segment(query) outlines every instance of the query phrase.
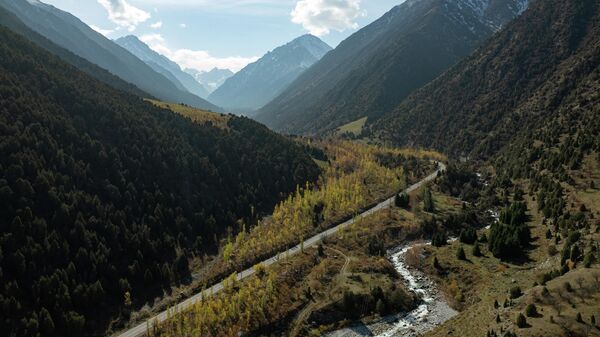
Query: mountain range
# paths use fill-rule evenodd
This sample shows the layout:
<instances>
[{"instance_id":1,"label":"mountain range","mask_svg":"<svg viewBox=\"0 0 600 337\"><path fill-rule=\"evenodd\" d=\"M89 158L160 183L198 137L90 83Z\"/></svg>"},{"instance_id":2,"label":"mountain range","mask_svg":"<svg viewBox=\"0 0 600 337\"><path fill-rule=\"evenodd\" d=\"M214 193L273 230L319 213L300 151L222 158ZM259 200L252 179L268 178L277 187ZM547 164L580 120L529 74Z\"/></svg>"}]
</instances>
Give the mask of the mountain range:
<instances>
[{"instance_id":1,"label":"mountain range","mask_svg":"<svg viewBox=\"0 0 600 337\"><path fill-rule=\"evenodd\" d=\"M527 7L528 0L409 0L394 8L379 19L352 35L287 87L278 97L257 112L258 120L277 130L290 133L312 134L325 132L364 117L374 120L395 107L412 92L426 84L468 55L478 46Z\"/></svg>"},{"instance_id":2,"label":"mountain range","mask_svg":"<svg viewBox=\"0 0 600 337\"><path fill-rule=\"evenodd\" d=\"M532 2L530 9L483 45L473 54L428 85L417 91L389 113L368 127L374 136L399 144L432 147L457 156L487 158L518 139L528 144L521 153L526 153L536 147L532 142L544 143L560 134L576 136L582 141L587 137L597 137L598 128L597 121L600 86L600 17L598 1L541 0ZM546 138L540 136L558 127L561 131Z\"/></svg>"},{"instance_id":3,"label":"mountain range","mask_svg":"<svg viewBox=\"0 0 600 337\"><path fill-rule=\"evenodd\" d=\"M275 97L299 76L330 51L331 47L313 35L304 35L288 43L269 52L257 61L250 64L229 79L207 98L212 102L225 108L243 112L251 112L265 105Z\"/></svg>"},{"instance_id":4,"label":"mountain range","mask_svg":"<svg viewBox=\"0 0 600 337\"><path fill-rule=\"evenodd\" d=\"M209 93L213 92L218 88L229 78L235 74L232 71L228 69L213 68L212 70L208 71L200 71L193 69L185 69L184 71L188 73L194 77L196 81L204 86Z\"/></svg>"},{"instance_id":5,"label":"mountain range","mask_svg":"<svg viewBox=\"0 0 600 337\"><path fill-rule=\"evenodd\" d=\"M61 47L95 64L137 87L151 96L171 102L180 102L197 107L216 111L220 111L218 107L191 93L180 89L168 79L155 71L148 65L126 50L89 27L73 15L36 0L0 0L0 5L18 17L20 21L34 31Z\"/></svg>"},{"instance_id":6,"label":"mountain range","mask_svg":"<svg viewBox=\"0 0 600 337\"><path fill-rule=\"evenodd\" d=\"M208 90L197 81L193 76L188 73L183 71L178 64L153 50L147 45L135 36L129 35L115 40L116 43L127 50L150 66L154 70L167 78L181 91L188 91L202 98L206 98L209 94Z\"/></svg>"}]
</instances>

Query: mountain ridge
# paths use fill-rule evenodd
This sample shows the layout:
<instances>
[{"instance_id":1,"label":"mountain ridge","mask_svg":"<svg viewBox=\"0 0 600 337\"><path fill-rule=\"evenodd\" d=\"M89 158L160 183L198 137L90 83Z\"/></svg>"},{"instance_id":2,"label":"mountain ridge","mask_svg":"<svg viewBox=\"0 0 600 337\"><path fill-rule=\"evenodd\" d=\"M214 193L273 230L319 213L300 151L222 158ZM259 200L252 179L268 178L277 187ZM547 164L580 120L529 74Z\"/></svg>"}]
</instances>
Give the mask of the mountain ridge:
<instances>
[{"instance_id":1,"label":"mountain ridge","mask_svg":"<svg viewBox=\"0 0 600 337\"><path fill-rule=\"evenodd\" d=\"M307 34L293 40L267 53L257 61L250 64L228 79L214 92L207 98L216 104L236 110L254 111L267 103L296 78L329 51L332 49L317 37Z\"/></svg>"},{"instance_id":2,"label":"mountain ridge","mask_svg":"<svg viewBox=\"0 0 600 337\"><path fill-rule=\"evenodd\" d=\"M34 2L23 0L0 0L0 5L17 16L20 20L32 30L45 37L57 45L101 67L153 96L163 100L177 103L182 102L192 106L220 112L220 108L195 95L188 92L179 90L172 82L127 51L91 28L74 16L55 7L38 1Z\"/></svg>"},{"instance_id":3,"label":"mountain ridge","mask_svg":"<svg viewBox=\"0 0 600 337\"><path fill-rule=\"evenodd\" d=\"M517 133L529 133L540 124L557 117L564 104L563 99L580 91L586 91L578 83L586 73L597 69L600 55L594 48L600 47L600 39L594 39L591 31L598 32L600 28L592 23L599 9L587 0L578 5L570 0L559 6L556 0L546 1L534 1L529 9L518 19L479 48L475 53L423 88L417 91L392 111L368 126L372 134L395 143L434 147L459 156L488 157L512 141Z\"/></svg>"},{"instance_id":4,"label":"mountain ridge","mask_svg":"<svg viewBox=\"0 0 600 337\"><path fill-rule=\"evenodd\" d=\"M506 23L519 13L520 6L527 3L523 0L463 0L459 1L437 0L410 0L393 8L379 19L352 35L302 75L277 97L259 111L256 118L276 130L289 133L318 134L333 130L337 127L364 117L375 119L394 107L414 90L428 83L471 52L483 41L495 33L497 25ZM492 7L507 9L501 14L491 16L488 9Z\"/></svg>"},{"instance_id":5,"label":"mountain ridge","mask_svg":"<svg viewBox=\"0 0 600 337\"><path fill-rule=\"evenodd\" d=\"M142 60L157 72L163 75L169 79L181 90L187 91L200 97L206 99L209 94L207 89L202 85L191 75L183 71L178 64L169 59L165 56L153 50L136 36L132 35L128 35L115 40L116 43L130 52Z\"/></svg>"}]
</instances>

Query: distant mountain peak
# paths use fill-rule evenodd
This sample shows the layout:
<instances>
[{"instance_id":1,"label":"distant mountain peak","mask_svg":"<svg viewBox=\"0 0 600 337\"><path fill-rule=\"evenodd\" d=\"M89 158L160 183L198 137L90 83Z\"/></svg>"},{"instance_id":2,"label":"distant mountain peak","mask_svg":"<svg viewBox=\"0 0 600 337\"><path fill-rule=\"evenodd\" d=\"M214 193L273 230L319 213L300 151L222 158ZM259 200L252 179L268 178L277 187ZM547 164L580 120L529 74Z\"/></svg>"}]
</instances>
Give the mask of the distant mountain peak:
<instances>
[{"instance_id":1,"label":"distant mountain peak","mask_svg":"<svg viewBox=\"0 0 600 337\"><path fill-rule=\"evenodd\" d=\"M311 34L306 34L297 38L288 44L301 46L311 53L314 56L319 59L321 58L328 52L333 49L329 45L317 37Z\"/></svg>"},{"instance_id":2,"label":"distant mountain peak","mask_svg":"<svg viewBox=\"0 0 600 337\"><path fill-rule=\"evenodd\" d=\"M150 66L157 72L165 76L181 90L187 91L203 98L207 97L209 93L208 89L197 81L193 76L188 73L183 71L179 65L165 56L155 51L142 41L136 35L128 35L115 40L115 42L136 56Z\"/></svg>"},{"instance_id":3,"label":"distant mountain peak","mask_svg":"<svg viewBox=\"0 0 600 337\"><path fill-rule=\"evenodd\" d=\"M412 92L426 84L468 55L478 46L524 10L530 1L524 0L407 0L389 11L380 18L350 36L294 81L279 95L258 111L256 119L277 130L290 133L316 134L329 132L340 126L367 116L372 121L396 106Z\"/></svg>"},{"instance_id":4,"label":"distant mountain peak","mask_svg":"<svg viewBox=\"0 0 600 337\"><path fill-rule=\"evenodd\" d=\"M201 84L208 90L209 94L213 92L219 88L227 79L234 75L234 72L228 69L222 69L215 67L209 71L201 71L194 69L185 69L184 71L191 75Z\"/></svg>"},{"instance_id":5,"label":"distant mountain peak","mask_svg":"<svg viewBox=\"0 0 600 337\"><path fill-rule=\"evenodd\" d=\"M226 81L222 86L209 96L209 100L220 103L227 108L234 110L248 112L259 108L269 102L299 76L332 49L330 46L314 35L306 34L268 52L257 61L248 65Z\"/></svg>"},{"instance_id":6,"label":"distant mountain peak","mask_svg":"<svg viewBox=\"0 0 600 337\"><path fill-rule=\"evenodd\" d=\"M54 44L67 50L77 56L86 60L132 84L148 95L167 101L184 103L195 107L212 110L221 110L198 95L193 94L188 90L184 90L173 82L163 73L157 72L154 68L111 40L90 27L73 15L41 1L27 0L0 0L0 6L17 17L28 28L46 38ZM71 59L71 62L79 64L77 60Z\"/></svg>"}]
</instances>

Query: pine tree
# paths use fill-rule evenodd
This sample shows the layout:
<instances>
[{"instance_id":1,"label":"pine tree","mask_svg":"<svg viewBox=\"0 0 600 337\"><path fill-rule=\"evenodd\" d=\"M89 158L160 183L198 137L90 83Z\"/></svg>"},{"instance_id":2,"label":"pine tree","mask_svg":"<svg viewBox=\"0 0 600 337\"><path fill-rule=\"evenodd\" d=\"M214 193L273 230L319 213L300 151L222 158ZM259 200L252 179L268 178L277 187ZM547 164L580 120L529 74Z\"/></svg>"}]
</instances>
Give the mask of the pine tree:
<instances>
[{"instance_id":1,"label":"pine tree","mask_svg":"<svg viewBox=\"0 0 600 337\"><path fill-rule=\"evenodd\" d=\"M526 315L529 317L533 317L537 316L537 309L535 305L536 304L530 303L526 308Z\"/></svg>"},{"instance_id":2,"label":"pine tree","mask_svg":"<svg viewBox=\"0 0 600 337\"><path fill-rule=\"evenodd\" d=\"M478 243L475 243L472 249L472 255L476 257L480 257L482 255L480 247Z\"/></svg>"},{"instance_id":3,"label":"pine tree","mask_svg":"<svg viewBox=\"0 0 600 337\"><path fill-rule=\"evenodd\" d=\"M520 313L517 318L516 321L517 326L520 328L526 328L527 326L527 321L525 316L521 313Z\"/></svg>"},{"instance_id":4,"label":"pine tree","mask_svg":"<svg viewBox=\"0 0 600 337\"><path fill-rule=\"evenodd\" d=\"M426 212L433 213L435 210L435 204L430 187L429 186L425 186L422 191L423 205L423 210Z\"/></svg>"},{"instance_id":5,"label":"pine tree","mask_svg":"<svg viewBox=\"0 0 600 337\"><path fill-rule=\"evenodd\" d=\"M458 250L456 255L457 259L462 260L466 260L466 255L464 250L462 246L460 246Z\"/></svg>"}]
</instances>

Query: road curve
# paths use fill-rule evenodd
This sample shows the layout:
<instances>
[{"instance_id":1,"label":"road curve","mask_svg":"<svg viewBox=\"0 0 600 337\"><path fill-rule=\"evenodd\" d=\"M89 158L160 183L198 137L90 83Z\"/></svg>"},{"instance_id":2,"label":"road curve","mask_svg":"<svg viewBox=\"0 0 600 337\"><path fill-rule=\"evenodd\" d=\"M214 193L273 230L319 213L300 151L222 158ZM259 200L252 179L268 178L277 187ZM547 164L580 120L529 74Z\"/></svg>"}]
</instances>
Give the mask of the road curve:
<instances>
[{"instance_id":1,"label":"road curve","mask_svg":"<svg viewBox=\"0 0 600 337\"><path fill-rule=\"evenodd\" d=\"M320 233L304 241L304 247L305 249L316 245L324 239L333 235L353 224L360 219L371 215L379 210L386 209L394 204L395 195L355 217ZM168 316L167 310L155 315L142 323L126 331L115 334L113 337L138 337L142 336L146 333L147 329L157 322L162 322L166 320ZM224 288L223 282L219 282L211 287L179 303L175 306L169 309L170 313L183 311L189 308L204 297L216 294ZM435 172L420 181L405 189L403 192L409 193L419 188L425 184L435 179L440 171L446 171L446 166L441 162L437 162L438 168ZM301 248L300 243L288 250L274 256L262 262L262 265L269 266L277 262L281 256L291 256L300 252ZM240 281L254 274L254 268L249 268L237 274L237 280Z\"/></svg>"}]
</instances>

